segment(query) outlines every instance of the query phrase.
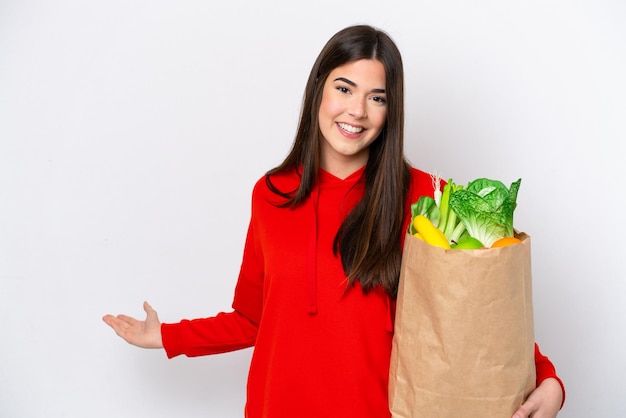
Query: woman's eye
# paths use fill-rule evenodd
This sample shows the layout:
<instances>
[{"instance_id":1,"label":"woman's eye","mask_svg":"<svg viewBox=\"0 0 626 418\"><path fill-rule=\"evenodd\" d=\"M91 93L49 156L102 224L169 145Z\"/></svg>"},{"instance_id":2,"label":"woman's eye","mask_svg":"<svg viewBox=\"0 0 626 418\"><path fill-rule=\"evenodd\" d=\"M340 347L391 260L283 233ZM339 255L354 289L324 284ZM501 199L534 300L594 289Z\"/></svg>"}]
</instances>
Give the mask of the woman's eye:
<instances>
[{"instance_id":1,"label":"woman's eye","mask_svg":"<svg viewBox=\"0 0 626 418\"><path fill-rule=\"evenodd\" d=\"M346 87L342 86L338 86L336 89L341 92L344 93L348 93L351 91Z\"/></svg>"},{"instance_id":2,"label":"woman's eye","mask_svg":"<svg viewBox=\"0 0 626 418\"><path fill-rule=\"evenodd\" d=\"M379 96L375 96L371 99L374 101L380 104L386 104L387 102L386 98L384 97Z\"/></svg>"}]
</instances>

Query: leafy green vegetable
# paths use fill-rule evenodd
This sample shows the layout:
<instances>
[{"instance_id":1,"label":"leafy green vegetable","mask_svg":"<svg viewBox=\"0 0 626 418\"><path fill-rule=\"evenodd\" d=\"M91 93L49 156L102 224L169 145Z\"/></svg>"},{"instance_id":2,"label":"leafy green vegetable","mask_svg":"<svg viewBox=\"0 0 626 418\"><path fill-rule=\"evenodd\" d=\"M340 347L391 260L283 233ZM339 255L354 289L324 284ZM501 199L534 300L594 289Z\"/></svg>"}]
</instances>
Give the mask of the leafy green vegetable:
<instances>
[{"instance_id":1,"label":"leafy green vegetable","mask_svg":"<svg viewBox=\"0 0 626 418\"><path fill-rule=\"evenodd\" d=\"M461 223L456 214L449 204L450 196L459 190L463 190L463 186L457 184L450 178L446 184L445 184L439 206L440 212L440 220L438 227L444 234L451 244L456 243L460 237L465 231L466 229L463 223Z\"/></svg>"},{"instance_id":2,"label":"leafy green vegetable","mask_svg":"<svg viewBox=\"0 0 626 418\"><path fill-rule=\"evenodd\" d=\"M411 210L412 218L418 215L422 215L426 217L436 226L438 225L440 218L440 211L435 199L428 196L421 196L418 200L411 205ZM411 221L409 232L412 234L416 232Z\"/></svg>"},{"instance_id":3,"label":"leafy green vegetable","mask_svg":"<svg viewBox=\"0 0 626 418\"><path fill-rule=\"evenodd\" d=\"M449 199L451 191L451 185L454 185L451 178L443 187L443 189L439 205L440 218L439 223L435 225L443 232L445 233L445 229L448 222L448 215L452 212L449 207Z\"/></svg>"},{"instance_id":4,"label":"leafy green vegetable","mask_svg":"<svg viewBox=\"0 0 626 418\"><path fill-rule=\"evenodd\" d=\"M479 240L487 247L500 238L514 235L513 222L513 215L516 205L517 194L521 183L521 179L514 181L508 189L501 181L483 178L479 178L469 183L466 188L451 193L448 204L456 214L471 236Z\"/></svg>"}]
</instances>

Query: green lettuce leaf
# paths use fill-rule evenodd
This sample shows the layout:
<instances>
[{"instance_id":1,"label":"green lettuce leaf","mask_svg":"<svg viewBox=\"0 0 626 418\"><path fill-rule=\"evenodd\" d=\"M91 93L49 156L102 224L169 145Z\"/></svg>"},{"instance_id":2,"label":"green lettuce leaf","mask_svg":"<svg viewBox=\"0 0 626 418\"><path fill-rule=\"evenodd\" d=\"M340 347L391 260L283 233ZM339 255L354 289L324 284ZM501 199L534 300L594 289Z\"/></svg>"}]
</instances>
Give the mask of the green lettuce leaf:
<instances>
[{"instance_id":1,"label":"green lettuce leaf","mask_svg":"<svg viewBox=\"0 0 626 418\"><path fill-rule=\"evenodd\" d=\"M412 219L418 215L422 215L426 217L431 220L436 227L439 223L440 217L440 211L438 206L434 198L427 196L421 196L418 200L411 205L411 211ZM414 235L415 231L412 221L409 227L409 233Z\"/></svg>"},{"instance_id":2,"label":"green lettuce leaf","mask_svg":"<svg viewBox=\"0 0 626 418\"><path fill-rule=\"evenodd\" d=\"M516 201L521 179L514 181L508 189L501 181L483 178L479 178L469 183L466 188L456 191L450 195L449 204L460 220L464 224L469 235L479 240L487 247L500 238L514 235L513 222L513 214L516 207Z\"/></svg>"}]
</instances>

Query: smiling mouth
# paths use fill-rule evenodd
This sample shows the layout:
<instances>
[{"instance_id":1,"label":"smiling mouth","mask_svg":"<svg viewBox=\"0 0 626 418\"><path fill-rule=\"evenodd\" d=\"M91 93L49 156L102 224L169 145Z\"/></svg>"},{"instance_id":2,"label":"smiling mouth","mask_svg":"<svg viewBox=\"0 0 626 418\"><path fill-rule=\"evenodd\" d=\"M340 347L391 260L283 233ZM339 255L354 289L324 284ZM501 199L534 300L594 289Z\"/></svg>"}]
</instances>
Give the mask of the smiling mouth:
<instances>
[{"instance_id":1,"label":"smiling mouth","mask_svg":"<svg viewBox=\"0 0 626 418\"><path fill-rule=\"evenodd\" d=\"M360 133L365 129L362 127L357 127L344 123L339 122L338 125L341 129L349 133L354 134Z\"/></svg>"}]
</instances>

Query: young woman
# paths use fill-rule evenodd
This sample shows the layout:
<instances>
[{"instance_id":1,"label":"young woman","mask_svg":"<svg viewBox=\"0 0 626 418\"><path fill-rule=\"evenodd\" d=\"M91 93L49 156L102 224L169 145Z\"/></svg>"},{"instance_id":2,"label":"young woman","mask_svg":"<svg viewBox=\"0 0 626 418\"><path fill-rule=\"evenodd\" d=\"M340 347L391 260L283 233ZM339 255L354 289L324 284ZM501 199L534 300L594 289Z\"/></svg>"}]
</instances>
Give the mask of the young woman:
<instances>
[{"instance_id":1,"label":"young woman","mask_svg":"<svg viewBox=\"0 0 626 418\"><path fill-rule=\"evenodd\" d=\"M146 321L140 321L124 315L104 317L104 321L129 343L146 348L164 348L168 357L209 355L254 346L248 380L245 416L278 418L389 417L388 380L395 303L401 260L402 240L410 218L410 204L423 195L433 195L431 175L409 166L403 154L404 107L403 98L403 68L400 52L388 35L372 27L360 25L341 30L328 41L315 62L307 82L300 121L292 150L282 164L268 172L253 188L251 216L232 311L209 318L182 321L175 324L160 324L156 312L145 302ZM551 362L536 349L537 387L515 417L554 418L563 403L564 391Z\"/></svg>"}]
</instances>

